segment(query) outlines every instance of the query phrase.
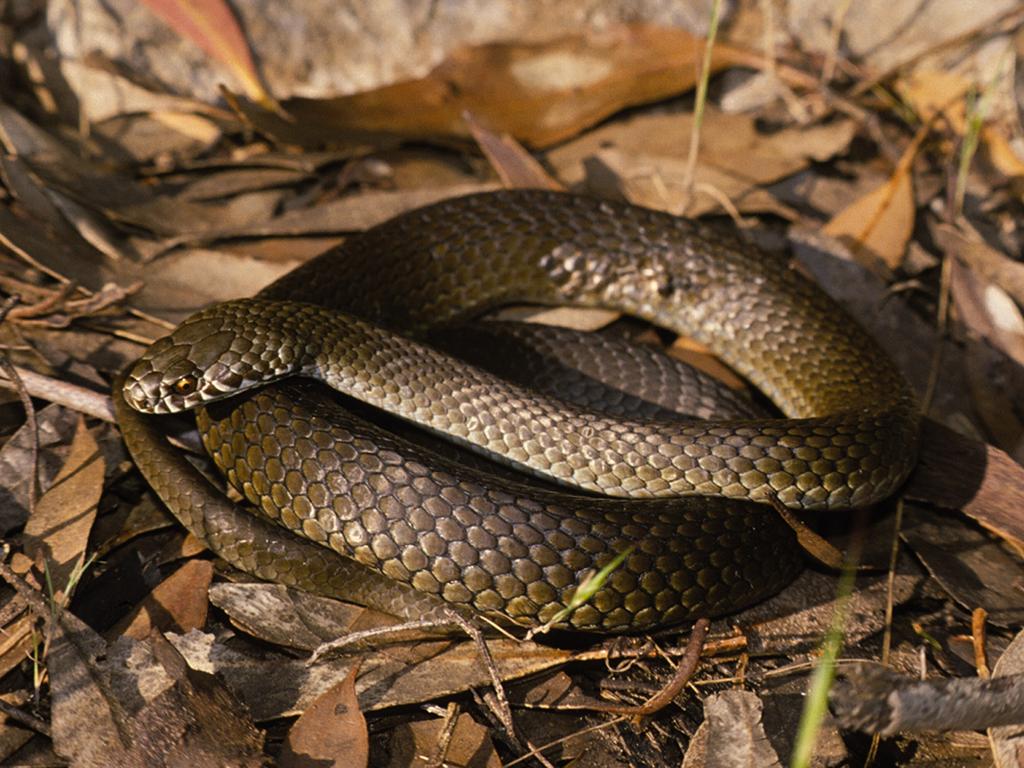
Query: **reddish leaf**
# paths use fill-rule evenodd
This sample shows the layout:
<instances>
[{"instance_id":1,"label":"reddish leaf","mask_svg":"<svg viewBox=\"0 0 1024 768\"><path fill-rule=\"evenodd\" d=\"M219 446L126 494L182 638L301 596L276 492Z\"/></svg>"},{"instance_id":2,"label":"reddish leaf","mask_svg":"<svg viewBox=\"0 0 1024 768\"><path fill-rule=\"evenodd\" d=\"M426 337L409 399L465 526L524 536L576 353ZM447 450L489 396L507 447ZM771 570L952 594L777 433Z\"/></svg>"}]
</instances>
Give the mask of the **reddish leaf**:
<instances>
[{"instance_id":1,"label":"reddish leaf","mask_svg":"<svg viewBox=\"0 0 1024 768\"><path fill-rule=\"evenodd\" d=\"M341 768L357 768L368 765L369 747L367 726L356 697L355 680L358 669L356 665L345 678L316 699L291 728L279 759L279 765L285 768L311 768L315 766Z\"/></svg>"},{"instance_id":2,"label":"reddish leaf","mask_svg":"<svg viewBox=\"0 0 1024 768\"><path fill-rule=\"evenodd\" d=\"M210 56L225 65L238 80L246 94L254 101L268 108L273 108L273 101L264 88L256 68L247 42L230 7L222 0L142 0L153 12L182 36L198 45Z\"/></svg>"},{"instance_id":3,"label":"reddish leaf","mask_svg":"<svg viewBox=\"0 0 1024 768\"><path fill-rule=\"evenodd\" d=\"M208 606L207 592L213 575L213 566L208 560L191 560L162 582L113 630L113 634L142 639L148 637L153 629L183 633L200 628L205 624Z\"/></svg>"}]
</instances>

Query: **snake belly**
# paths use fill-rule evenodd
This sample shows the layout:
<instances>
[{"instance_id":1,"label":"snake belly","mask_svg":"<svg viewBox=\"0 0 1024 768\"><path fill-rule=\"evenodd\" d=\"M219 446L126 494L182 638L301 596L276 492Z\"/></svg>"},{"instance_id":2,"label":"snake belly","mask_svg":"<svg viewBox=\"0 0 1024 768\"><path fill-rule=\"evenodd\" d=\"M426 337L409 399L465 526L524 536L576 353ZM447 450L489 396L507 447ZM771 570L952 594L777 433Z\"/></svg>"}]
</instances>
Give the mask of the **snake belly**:
<instances>
[{"instance_id":1,"label":"snake belly","mask_svg":"<svg viewBox=\"0 0 1024 768\"><path fill-rule=\"evenodd\" d=\"M789 419L726 421L676 427L609 420L597 459L614 492L650 491L655 473L642 459L667 456L672 484L659 474L653 487L668 496L679 492L762 500L773 497L792 507L840 509L872 503L896 490L915 461L917 416L907 383L877 345L822 292L780 262L727 234L655 211L578 196L523 190L469 196L415 210L365 232L277 281L250 301L212 307L154 346L133 372L124 394L138 408L187 371L205 372L194 362L215 360L234 377L239 364L258 368L264 357L251 352L257 336L249 326L292 311L310 320L305 326L311 340L325 315L307 306L342 308L356 319L342 321L374 341L377 331L362 332L369 320L414 335L512 301L613 307L698 339L763 390ZM417 402L469 369L427 351L435 366L420 373L409 361L417 343L401 341L388 352L398 367L378 369L368 377L401 404L402 392L389 387L387 375L403 369L403 382ZM557 401L546 405L543 416L514 424L514 447L544 463L546 431L561 424L566 441L593 455L592 429L563 418L572 408ZM300 471L290 497L311 506L302 520L325 517L335 533L351 521L332 511ZM221 461L238 475L265 445L265 430L249 428L230 440L234 453ZM698 583L718 578L717 565L771 542L761 536L709 551L708 568L698 568ZM467 431L466 403L444 396L421 406L429 413L446 408L462 434ZM253 501L283 521L292 500L273 500L273 489ZM729 611L749 601L736 595L713 603L697 600L701 613ZM505 412L535 414L525 392L511 390ZM301 419L289 417L279 401L274 429L290 437ZM618 615L610 626L594 619L589 625L620 629L638 626ZM377 547L400 546L388 529L380 530ZM217 382L218 396L229 395L241 377ZM294 358L297 348L316 344L287 338L285 355ZM577 552L585 551L585 533L567 533ZM676 616L694 616L684 589ZM356 362L378 364L382 355L359 351ZM472 544L457 513L460 541ZM546 574L528 583L555 586ZM668 556L683 560L697 556L680 550ZM731 502L707 499L708 510ZM494 610L493 589L483 603ZM445 585L467 583L455 575ZM672 564L660 574L680 572Z\"/></svg>"}]
</instances>

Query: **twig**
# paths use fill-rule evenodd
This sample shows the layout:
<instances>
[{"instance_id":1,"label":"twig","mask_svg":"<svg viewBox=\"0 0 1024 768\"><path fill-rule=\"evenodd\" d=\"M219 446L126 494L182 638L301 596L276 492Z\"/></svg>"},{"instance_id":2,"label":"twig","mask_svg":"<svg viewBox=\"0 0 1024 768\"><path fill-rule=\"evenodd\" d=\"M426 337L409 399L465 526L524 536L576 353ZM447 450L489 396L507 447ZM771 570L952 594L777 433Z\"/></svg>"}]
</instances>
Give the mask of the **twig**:
<instances>
[{"instance_id":1,"label":"twig","mask_svg":"<svg viewBox=\"0 0 1024 768\"><path fill-rule=\"evenodd\" d=\"M365 641L415 630L431 630L440 631L444 629L462 628L458 624L449 620L426 619L406 622L398 624L353 632L323 644L316 648L305 664L311 666L321 661L327 655L337 653L345 648Z\"/></svg>"},{"instance_id":2,"label":"twig","mask_svg":"<svg viewBox=\"0 0 1024 768\"><path fill-rule=\"evenodd\" d=\"M976 670L980 678L987 679L991 677L991 673L987 663L986 648L986 625L987 613L984 608L978 607L972 613L972 643Z\"/></svg>"},{"instance_id":3,"label":"twig","mask_svg":"<svg viewBox=\"0 0 1024 768\"><path fill-rule=\"evenodd\" d=\"M842 0L841 4L836 9L832 21L830 46L827 52L822 72L822 84L824 85L830 82L834 75L839 53L842 32L847 14L851 5L851 0Z\"/></svg>"},{"instance_id":4,"label":"twig","mask_svg":"<svg viewBox=\"0 0 1024 768\"><path fill-rule=\"evenodd\" d=\"M425 768L443 768L448 750L459 718L460 710L458 703L453 701L448 704L443 725L434 756L426 762Z\"/></svg>"},{"instance_id":5,"label":"twig","mask_svg":"<svg viewBox=\"0 0 1024 768\"><path fill-rule=\"evenodd\" d=\"M611 727L626 720L626 716L621 716L611 720L588 727L568 735L561 737L539 747L531 747L529 752L504 764L506 768L510 768L531 758L540 759L542 752L565 742L573 738L576 738L595 731Z\"/></svg>"},{"instance_id":6,"label":"twig","mask_svg":"<svg viewBox=\"0 0 1024 768\"><path fill-rule=\"evenodd\" d=\"M495 714L506 731L509 740L514 744L518 741L515 731L509 702L499 672L481 631L479 627L457 613L453 611L451 615L451 621L462 629L474 642L491 679L496 699Z\"/></svg>"},{"instance_id":7,"label":"twig","mask_svg":"<svg viewBox=\"0 0 1024 768\"><path fill-rule=\"evenodd\" d=\"M27 392L32 396L64 406L88 416L112 423L116 422L110 397L80 386L15 366L10 366L14 373L4 369L4 378L0 378L0 387L18 388L19 380Z\"/></svg>"},{"instance_id":8,"label":"twig","mask_svg":"<svg viewBox=\"0 0 1024 768\"><path fill-rule=\"evenodd\" d=\"M698 666L702 649L710 626L709 619L699 619L694 624L686 650L669 682L645 703L638 706L610 704L595 705L587 708L597 711L634 717L649 716L659 711L672 702L687 684Z\"/></svg>"},{"instance_id":9,"label":"twig","mask_svg":"<svg viewBox=\"0 0 1024 768\"><path fill-rule=\"evenodd\" d=\"M16 390L25 412L26 422L31 438L31 474L29 479L28 498L28 509L30 517L34 515L36 505L39 459L39 440L36 413L29 394L18 372L5 353L0 352L0 369ZM18 303L20 298L16 295L12 295L0 305L0 325L4 322L8 314Z\"/></svg>"},{"instance_id":10,"label":"twig","mask_svg":"<svg viewBox=\"0 0 1024 768\"><path fill-rule=\"evenodd\" d=\"M441 620L433 619L407 622L387 627L380 627L352 633L321 645L314 651L307 662L307 667L321 661L327 654L335 653L344 648L367 640L417 629L430 630L437 630L457 628L463 631L475 644L487 669L492 682L497 700L496 712L511 741L516 742L509 702L496 665L479 628L471 622L454 611L449 611L446 619Z\"/></svg>"},{"instance_id":11,"label":"twig","mask_svg":"<svg viewBox=\"0 0 1024 768\"><path fill-rule=\"evenodd\" d=\"M772 493L767 498L768 503L793 531L799 544L804 551L829 568L836 570L842 570L844 566L844 557L842 552L801 520Z\"/></svg>"},{"instance_id":12,"label":"twig","mask_svg":"<svg viewBox=\"0 0 1024 768\"><path fill-rule=\"evenodd\" d=\"M899 675L884 667L862 667L852 671L844 685L836 689L832 698L837 717L842 727L878 733L887 736L900 732L972 730L1024 723L1024 675L1009 675L988 680L977 678L951 678L916 680Z\"/></svg>"},{"instance_id":13,"label":"twig","mask_svg":"<svg viewBox=\"0 0 1024 768\"><path fill-rule=\"evenodd\" d=\"M43 721L0 699L0 712L10 720L21 724L49 738L51 734L49 725Z\"/></svg>"}]
</instances>

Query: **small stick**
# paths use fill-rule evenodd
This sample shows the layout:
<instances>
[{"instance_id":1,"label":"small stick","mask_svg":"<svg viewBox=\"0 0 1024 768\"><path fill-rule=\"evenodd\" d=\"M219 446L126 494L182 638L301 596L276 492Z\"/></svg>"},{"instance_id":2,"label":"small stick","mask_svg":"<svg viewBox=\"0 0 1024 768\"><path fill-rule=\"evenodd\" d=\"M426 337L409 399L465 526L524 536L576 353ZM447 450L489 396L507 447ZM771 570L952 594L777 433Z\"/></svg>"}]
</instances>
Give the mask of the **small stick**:
<instances>
[{"instance_id":1,"label":"small stick","mask_svg":"<svg viewBox=\"0 0 1024 768\"><path fill-rule=\"evenodd\" d=\"M883 738L899 732L913 733L926 731L977 730L999 726L1024 724L1024 675L1009 675L988 680L977 678L952 678L916 680L901 676L884 667L862 667L848 674L846 683L833 691L832 703L841 727L882 734Z\"/></svg>"},{"instance_id":2,"label":"small stick","mask_svg":"<svg viewBox=\"0 0 1024 768\"><path fill-rule=\"evenodd\" d=\"M702 649L710 626L709 619L699 619L693 626L686 650L669 682L645 703L638 706L609 704L596 705L590 708L597 711L636 717L649 716L659 711L673 701L689 681L698 666Z\"/></svg>"},{"instance_id":3,"label":"small stick","mask_svg":"<svg viewBox=\"0 0 1024 768\"><path fill-rule=\"evenodd\" d=\"M4 378L0 378L0 386L19 389L19 382L31 396L50 401L95 418L112 423L116 422L110 397L83 387L16 366L11 366L10 370L4 369Z\"/></svg>"},{"instance_id":4,"label":"small stick","mask_svg":"<svg viewBox=\"0 0 1024 768\"><path fill-rule=\"evenodd\" d=\"M457 613L452 611L450 615L452 622L458 626L474 641L490 677L496 698L495 714L505 729L510 740L515 744L518 740L516 736L509 702L496 665L480 629L474 624Z\"/></svg>"},{"instance_id":5,"label":"small stick","mask_svg":"<svg viewBox=\"0 0 1024 768\"><path fill-rule=\"evenodd\" d=\"M426 763L425 768L443 768L445 764L445 760L458 720L460 712L460 708L457 702L450 702L447 707L444 721L434 756Z\"/></svg>"},{"instance_id":6,"label":"small stick","mask_svg":"<svg viewBox=\"0 0 1024 768\"><path fill-rule=\"evenodd\" d=\"M976 668L979 678L988 679L992 676L987 663L986 647L986 625L987 613L984 608L978 607L972 613L972 643Z\"/></svg>"},{"instance_id":7,"label":"small stick","mask_svg":"<svg viewBox=\"0 0 1024 768\"><path fill-rule=\"evenodd\" d=\"M21 724L45 736L50 737L51 733L48 724L41 720L0 699L0 712L10 720Z\"/></svg>"}]
</instances>

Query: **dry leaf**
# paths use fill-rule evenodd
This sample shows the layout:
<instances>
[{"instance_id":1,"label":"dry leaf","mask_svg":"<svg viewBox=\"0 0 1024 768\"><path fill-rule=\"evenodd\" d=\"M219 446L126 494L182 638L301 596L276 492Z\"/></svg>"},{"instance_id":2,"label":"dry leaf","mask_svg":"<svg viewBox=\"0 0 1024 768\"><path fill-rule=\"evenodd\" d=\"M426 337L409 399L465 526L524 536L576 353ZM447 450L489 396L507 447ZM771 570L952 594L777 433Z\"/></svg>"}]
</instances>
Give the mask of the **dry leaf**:
<instances>
[{"instance_id":1,"label":"dry leaf","mask_svg":"<svg viewBox=\"0 0 1024 768\"><path fill-rule=\"evenodd\" d=\"M13 669L23 663L35 646L37 641L35 617L23 614L0 629L0 677L4 676Z\"/></svg>"},{"instance_id":2,"label":"dry leaf","mask_svg":"<svg viewBox=\"0 0 1024 768\"><path fill-rule=\"evenodd\" d=\"M51 681L53 742L55 751L83 768L122 766L126 768L150 768L154 766L264 766L262 758L262 734L254 727L246 709L215 677L191 670L169 642L155 632L146 643L124 638L110 645L70 612L62 612L51 626L54 636L47 662Z\"/></svg>"},{"instance_id":3,"label":"dry leaf","mask_svg":"<svg viewBox=\"0 0 1024 768\"><path fill-rule=\"evenodd\" d=\"M959 137L964 135L967 128L967 95L977 86L963 74L947 70L917 70L908 77L897 81L896 90L925 122L940 114L954 134ZM1024 176L1024 162L1011 146L1004 134L1003 125L987 124L981 128L980 139L987 151L986 157L998 171L1009 177Z\"/></svg>"},{"instance_id":4,"label":"dry leaf","mask_svg":"<svg viewBox=\"0 0 1024 768\"><path fill-rule=\"evenodd\" d=\"M208 241L219 238L288 237L307 234L346 233L363 230L387 220L405 211L447 198L494 190L498 185L492 182L474 182L447 187L389 191L370 191L353 194L313 207L289 211L268 221L240 227L230 227L205 233L198 238L184 237L177 239L175 243ZM269 268L281 268L278 264Z\"/></svg>"},{"instance_id":5,"label":"dry leaf","mask_svg":"<svg viewBox=\"0 0 1024 768\"><path fill-rule=\"evenodd\" d=\"M321 645L351 632L370 609L275 584L263 583L218 583L209 588L209 601L227 613L231 620L244 631L264 641L280 646L312 651Z\"/></svg>"},{"instance_id":6,"label":"dry leaf","mask_svg":"<svg viewBox=\"0 0 1024 768\"><path fill-rule=\"evenodd\" d=\"M495 311L491 317L496 320L520 321L567 328L589 332L600 330L621 317L621 312L597 308L573 307L540 308L535 306L509 306Z\"/></svg>"},{"instance_id":7,"label":"dry leaf","mask_svg":"<svg viewBox=\"0 0 1024 768\"><path fill-rule=\"evenodd\" d=\"M240 105L255 126L287 142L311 146L377 137L445 140L469 138L469 131L462 117L467 110L488 130L509 134L530 147L541 148L566 139L625 107L655 101L690 89L696 82L697 65L703 54L703 40L683 30L635 25L585 33L540 44L495 43L457 50L426 77L336 99L291 99L282 105L294 119L288 122ZM716 44L711 65L714 72L743 56L728 46Z\"/></svg>"},{"instance_id":8,"label":"dry leaf","mask_svg":"<svg viewBox=\"0 0 1024 768\"><path fill-rule=\"evenodd\" d=\"M1005 726L988 729L988 734L997 768L1016 768L1021 765L1021 759L1024 755L1024 726ZM993 679L1014 675L1024 675L1024 632L1019 632L997 661L993 670Z\"/></svg>"},{"instance_id":9,"label":"dry leaf","mask_svg":"<svg viewBox=\"0 0 1024 768\"><path fill-rule=\"evenodd\" d=\"M316 699L290 728L277 763L284 768L359 768L369 763L369 740L366 722L357 702L355 682L358 667L353 667L346 677Z\"/></svg>"},{"instance_id":10,"label":"dry leaf","mask_svg":"<svg viewBox=\"0 0 1024 768\"><path fill-rule=\"evenodd\" d=\"M103 488L105 462L96 442L85 425L84 419L80 415L69 455L49 490L39 500L34 513L27 521L23 535L25 555L18 553L11 563L17 572L26 573L34 558L45 563L54 594L67 590L72 573L84 563L89 535Z\"/></svg>"},{"instance_id":11,"label":"dry leaf","mask_svg":"<svg viewBox=\"0 0 1024 768\"><path fill-rule=\"evenodd\" d=\"M729 368L712 355L708 349L699 343L685 337L678 337L668 349L668 354L699 370L711 375L731 388L738 391L748 389L748 384Z\"/></svg>"},{"instance_id":12,"label":"dry leaf","mask_svg":"<svg viewBox=\"0 0 1024 768\"><path fill-rule=\"evenodd\" d=\"M273 105L273 100L264 88L254 64L251 52L233 11L223 0L142 0L153 12L185 38L197 44L210 56L223 64L235 76L250 99L270 109Z\"/></svg>"},{"instance_id":13,"label":"dry leaf","mask_svg":"<svg viewBox=\"0 0 1024 768\"><path fill-rule=\"evenodd\" d=\"M804 651L818 647L822 637L828 630L835 614L836 579L834 575L807 570L782 592L767 601L725 620L729 626L741 626L747 639L746 649L751 653ZM892 586L892 594L886 577L871 576L858 579L857 589L850 597L848 609L858 620L847 625L844 639L848 647L855 646L885 627L885 607L890 598L893 604L899 606L916 596L926 579L917 565L904 558L899 564Z\"/></svg>"},{"instance_id":14,"label":"dry leaf","mask_svg":"<svg viewBox=\"0 0 1024 768\"><path fill-rule=\"evenodd\" d=\"M954 261L950 271L950 288L959 319L966 327L1004 353L1019 365L1024 365L1024 320L1017 305L1001 288L980 278L975 272Z\"/></svg>"},{"instance_id":15,"label":"dry leaf","mask_svg":"<svg viewBox=\"0 0 1024 768\"><path fill-rule=\"evenodd\" d=\"M390 758L386 768L427 768L438 752L444 722L441 718L429 720L413 720L394 729L389 746ZM493 746L488 729L474 721L468 713L458 715L453 732L444 752L444 765L457 766L461 768L500 768L502 763Z\"/></svg>"},{"instance_id":16,"label":"dry leaf","mask_svg":"<svg viewBox=\"0 0 1024 768\"><path fill-rule=\"evenodd\" d=\"M978 233L972 231L964 232L959 229L941 224L936 224L929 229L936 241L943 250L956 256L976 275L996 285L1010 294L1018 304L1024 305L1024 263L1011 258L986 243Z\"/></svg>"},{"instance_id":17,"label":"dry leaf","mask_svg":"<svg viewBox=\"0 0 1024 768\"><path fill-rule=\"evenodd\" d=\"M111 636L122 635L140 640L149 636L154 629L161 631L187 632L193 629L200 629L205 625L208 605L207 593L213 574L213 564L205 560L190 560L157 586L141 603L110 631Z\"/></svg>"},{"instance_id":18,"label":"dry leaf","mask_svg":"<svg viewBox=\"0 0 1024 768\"><path fill-rule=\"evenodd\" d=\"M911 107L923 122L928 122L941 114L949 122L950 126L957 135L962 135L966 124L964 98L972 86L972 82L960 73L947 70L922 70L913 71L909 76L897 80L895 86L896 91Z\"/></svg>"},{"instance_id":19,"label":"dry leaf","mask_svg":"<svg viewBox=\"0 0 1024 768\"><path fill-rule=\"evenodd\" d=\"M1024 161L1013 148L997 126L985 125L981 132L981 137L987 150L987 158L996 169L1008 177L1024 177Z\"/></svg>"},{"instance_id":20,"label":"dry leaf","mask_svg":"<svg viewBox=\"0 0 1024 768\"><path fill-rule=\"evenodd\" d=\"M255 718L261 720L301 713L320 695L348 674L351 663L344 660L319 662L310 666L303 660L267 653L262 649L254 655L236 645L228 646L215 642L212 636L195 631L183 635L167 635L194 668L219 673L250 707ZM387 654L374 654L363 661L357 686L363 712L422 702L490 685L490 677L479 659L479 652L473 642L438 641L430 643L420 642L390 646ZM576 657L570 651L500 638L487 641L502 680L517 679L568 663ZM408 654L409 662L399 657L403 648Z\"/></svg>"},{"instance_id":21,"label":"dry leaf","mask_svg":"<svg viewBox=\"0 0 1024 768\"><path fill-rule=\"evenodd\" d=\"M50 651L47 657L47 668L50 679L52 741L56 754L75 760L75 765L87 768L116 765L132 766L129 738L125 732L128 716L101 669L108 650L106 643L91 629L69 612L62 612L51 626L52 637Z\"/></svg>"},{"instance_id":22,"label":"dry leaf","mask_svg":"<svg viewBox=\"0 0 1024 768\"><path fill-rule=\"evenodd\" d=\"M564 188L544 170L540 163L513 138L506 133L499 135L483 127L467 112L464 118L474 139L506 188L540 188L560 191Z\"/></svg>"},{"instance_id":23,"label":"dry leaf","mask_svg":"<svg viewBox=\"0 0 1024 768\"><path fill-rule=\"evenodd\" d=\"M857 130L852 121L840 120L804 128L787 128L767 134L758 129L754 116L727 114L708 106L705 110L696 178L699 188L686 213L691 216L722 208L722 198L728 198L741 211L767 210L793 216L789 209L760 187L802 170L813 160L823 161L846 149ZM693 114L641 114L604 125L548 153L547 159L563 183L572 187L584 183L594 191L609 196L619 196L649 207L677 210L686 177L689 139L693 121Z\"/></svg>"},{"instance_id":24,"label":"dry leaf","mask_svg":"<svg viewBox=\"0 0 1024 768\"><path fill-rule=\"evenodd\" d=\"M5 536L10 530L23 526L28 516L28 490L32 473L32 448L33 434L26 423L13 435L7 439L0 451L0 536ZM79 419L79 415L70 410L51 404L37 412L39 454L38 481L40 490L47 491L64 462Z\"/></svg>"},{"instance_id":25,"label":"dry leaf","mask_svg":"<svg viewBox=\"0 0 1024 768\"><path fill-rule=\"evenodd\" d=\"M913 232L916 210L911 177L911 167L920 142L915 140L904 153L893 174L884 184L851 204L834 216L822 229L824 234L848 242L854 254L863 259L866 266L878 270L877 259L890 270L897 270L902 263L907 244Z\"/></svg>"},{"instance_id":26,"label":"dry leaf","mask_svg":"<svg viewBox=\"0 0 1024 768\"><path fill-rule=\"evenodd\" d=\"M275 279L298 265L297 261L273 262L254 258L245 254L228 253L217 250L196 248L175 251L149 265L145 272L145 284L135 298L133 306L173 322L178 322L199 309L220 301L250 296Z\"/></svg>"},{"instance_id":27,"label":"dry leaf","mask_svg":"<svg viewBox=\"0 0 1024 768\"><path fill-rule=\"evenodd\" d=\"M961 519L928 511L908 503L905 513L901 535L942 588L968 611L981 607L985 609L991 622L1000 626L1019 626L1024 624L1024 578L1021 560L1009 554L992 537L982 534Z\"/></svg>"},{"instance_id":28,"label":"dry leaf","mask_svg":"<svg viewBox=\"0 0 1024 768\"><path fill-rule=\"evenodd\" d=\"M709 696L704 702L704 711L708 728L706 752L706 768L781 768L781 763L766 734L762 721L762 702L755 693L741 690L731 690Z\"/></svg>"}]
</instances>

